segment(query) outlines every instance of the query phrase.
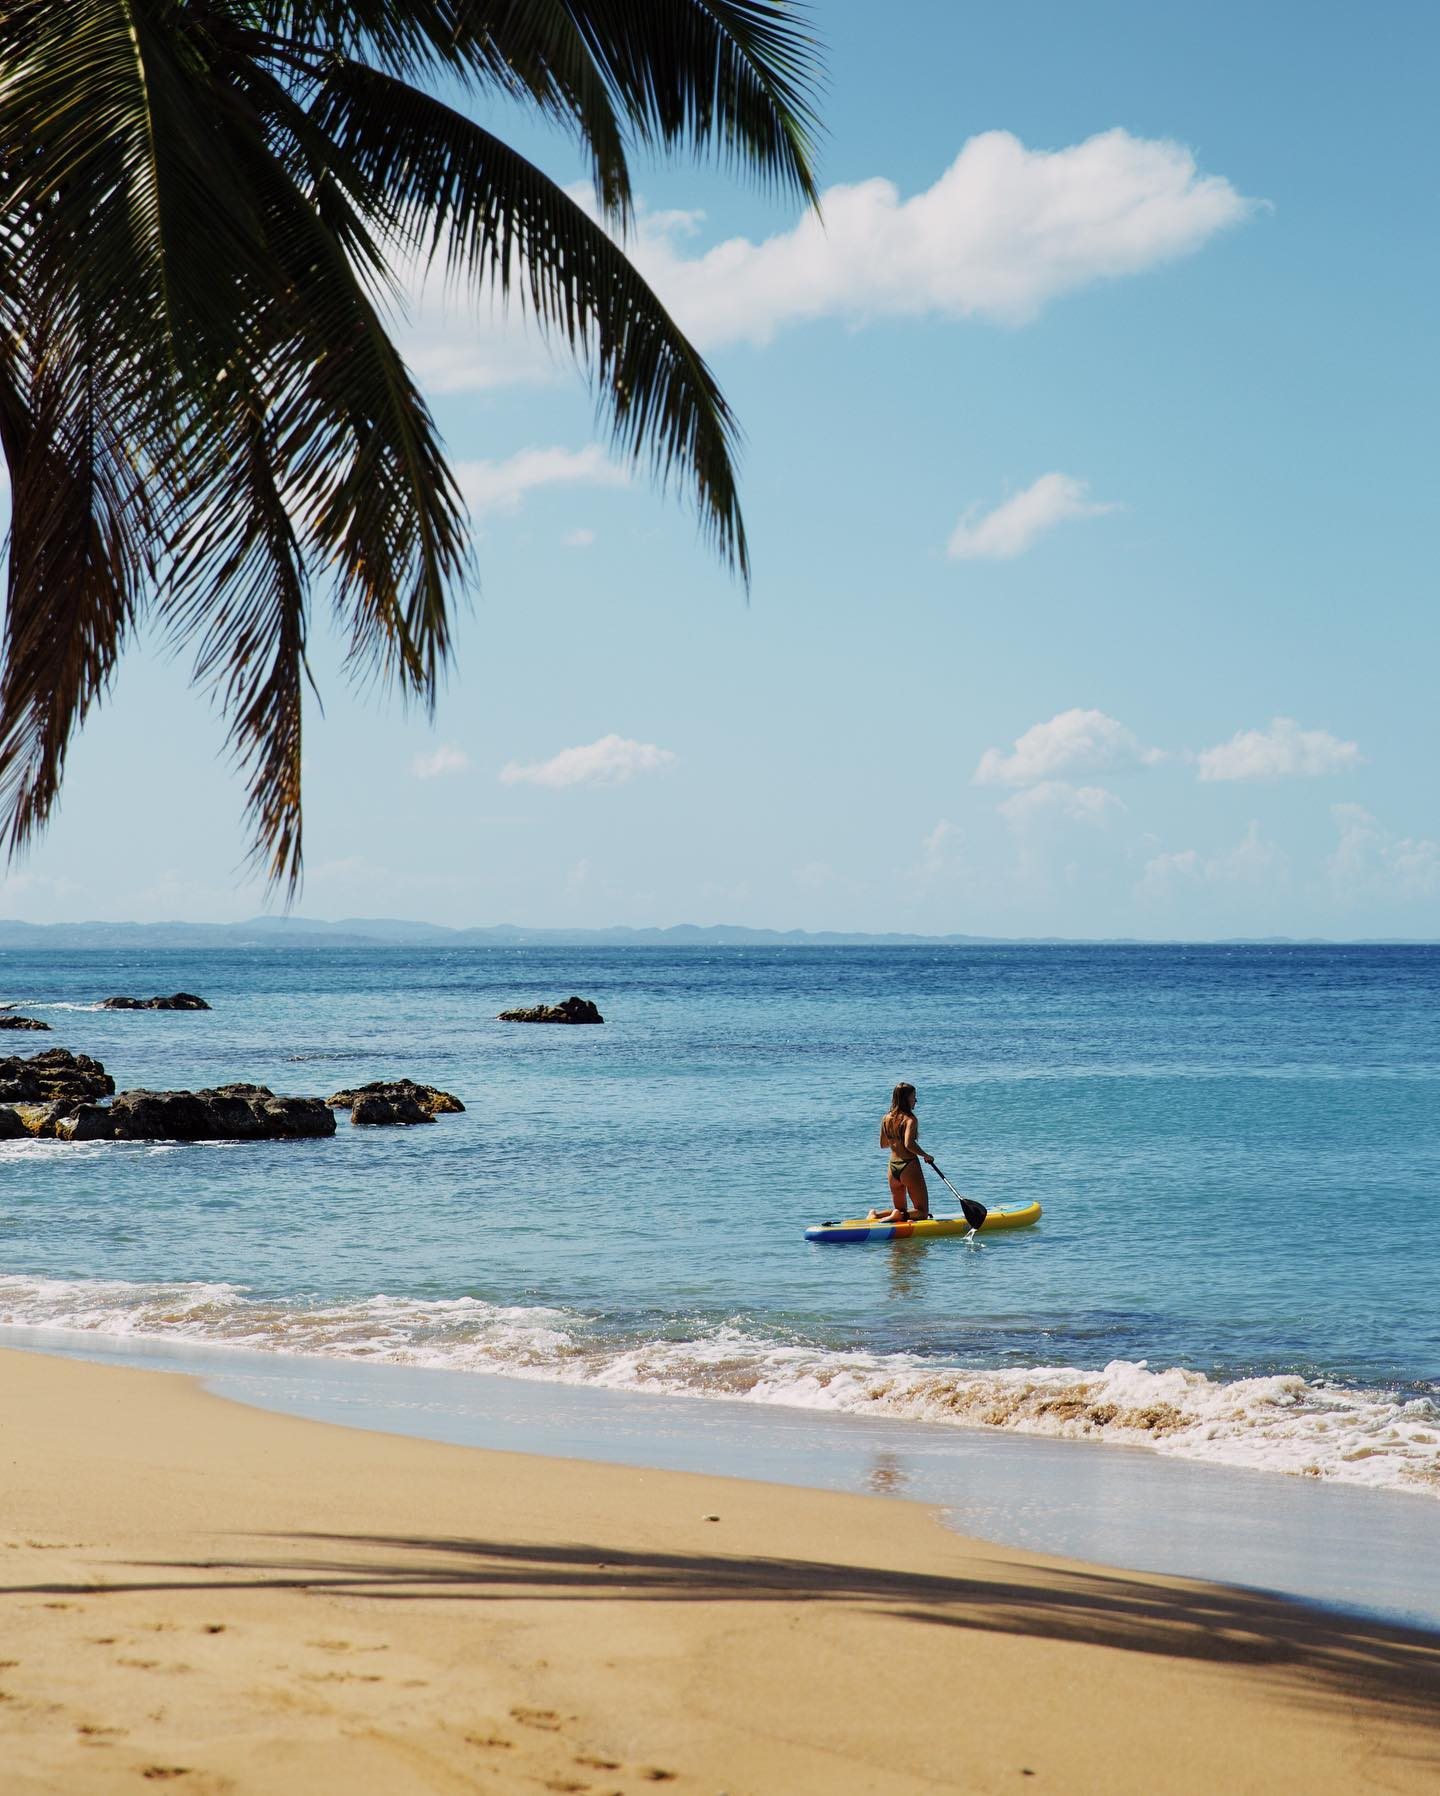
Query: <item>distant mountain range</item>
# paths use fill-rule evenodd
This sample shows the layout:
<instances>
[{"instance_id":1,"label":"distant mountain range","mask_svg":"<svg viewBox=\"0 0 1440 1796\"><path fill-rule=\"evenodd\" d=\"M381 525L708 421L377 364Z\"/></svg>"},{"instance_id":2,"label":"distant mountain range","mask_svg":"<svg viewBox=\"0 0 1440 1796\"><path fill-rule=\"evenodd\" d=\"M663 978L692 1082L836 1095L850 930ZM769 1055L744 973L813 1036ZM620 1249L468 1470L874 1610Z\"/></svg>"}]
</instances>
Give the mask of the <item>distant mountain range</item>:
<instances>
[{"instance_id":1,"label":"distant mountain range","mask_svg":"<svg viewBox=\"0 0 1440 1796\"><path fill-rule=\"evenodd\" d=\"M323 921L289 917L259 917L231 924L102 922L40 924L0 918L0 950L34 948L110 949L115 948L187 949L494 947L796 947L1039 946L1088 945L1076 938L1046 937L1008 938L954 934L937 936L897 933L779 931L726 925L702 926L684 924L666 928L540 929L509 925L457 929L421 922L392 919L347 919ZM1233 938L1231 945L1327 945L1319 938ZM1103 945L1145 945L1136 938L1109 938Z\"/></svg>"}]
</instances>

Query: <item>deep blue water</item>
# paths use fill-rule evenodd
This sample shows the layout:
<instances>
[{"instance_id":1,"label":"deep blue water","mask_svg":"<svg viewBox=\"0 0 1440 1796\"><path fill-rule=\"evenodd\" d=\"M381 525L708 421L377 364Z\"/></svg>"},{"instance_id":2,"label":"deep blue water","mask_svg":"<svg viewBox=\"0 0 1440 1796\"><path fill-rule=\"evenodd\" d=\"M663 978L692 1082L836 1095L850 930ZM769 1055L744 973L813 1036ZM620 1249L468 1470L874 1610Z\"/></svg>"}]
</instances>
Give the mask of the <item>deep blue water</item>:
<instances>
[{"instance_id":1,"label":"deep blue water","mask_svg":"<svg viewBox=\"0 0 1440 1796\"><path fill-rule=\"evenodd\" d=\"M341 1128L330 1142L215 1146L0 1144L0 1319L213 1339L911 1416L1156 1440L1172 1450L1367 1482L1440 1487L1440 1203L1440 949L1423 947L1097 947L964 949L288 951L0 953L0 998L51 1021L54 1034L0 1037L0 1053L59 1045L100 1057L120 1086L193 1087L241 1079L319 1096L369 1078L407 1074L456 1092L467 1112L412 1131ZM958 1187L988 1204L1042 1201L1041 1227L970 1247L954 1241L844 1249L807 1246L803 1226L885 1199L878 1121L898 1077L918 1085L922 1138ZM577 993L597 1000L603 1028L528 1028L494 1021L499 1008ZM63 1006L182 988L207 996L212 1013L111 1013Z\"/></svg>"}]
</instances>

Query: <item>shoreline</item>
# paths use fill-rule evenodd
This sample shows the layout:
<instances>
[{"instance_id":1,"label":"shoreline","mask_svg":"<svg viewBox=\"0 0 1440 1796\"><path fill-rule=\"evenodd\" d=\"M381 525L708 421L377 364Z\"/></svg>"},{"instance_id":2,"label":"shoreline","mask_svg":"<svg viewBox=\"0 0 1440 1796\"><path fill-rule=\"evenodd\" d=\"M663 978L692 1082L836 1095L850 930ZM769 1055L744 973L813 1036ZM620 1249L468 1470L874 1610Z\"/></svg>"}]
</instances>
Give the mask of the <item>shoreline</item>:
<instances>
[{"instance_id":1,"label":"shoreline","mask_svg":"<svg viewBox=\"0 0 1440 1796\"><path fill-rule=\"evenodd\" d=\"M0 1357L5 1649L0 1720L10 1796L109 1791L146 1778L197 1792L552 1791L753 1795L1015 1789L1023 1777L1064 1792L1424 1791L1437 1770L1434 1718L1440 1711L1440 1635L1377 1624L1215 1584L1124 1573L962 1538L920 1504L441 1445L279 1416L214 1397L188 1379L7 1350ZM929 1692L917 1727L896 1698L917 1683Z\"/></svg>"},{"instance_id":2,"label":"shoreline","mask_svg":"<svg viewBox=\"0 0 1440 1796\"><path fill-rule=\"evenodd\" d=\"M276 1414L445 1444L897 1499L928 1506L954 1531L992 1545L1056 1554L1120 1570L1207 1579L1405 1625L1440 1629L1440 1540L1432 1495L1366 1489L1161 1456L1141 1447L754 1404L739 1400L576 1385L485 1370L457 1371L221 1345L10 1326L0 1330L0 1344L9 1349L188 1375L213 1394Z\"/></svg>"}]
</instances>

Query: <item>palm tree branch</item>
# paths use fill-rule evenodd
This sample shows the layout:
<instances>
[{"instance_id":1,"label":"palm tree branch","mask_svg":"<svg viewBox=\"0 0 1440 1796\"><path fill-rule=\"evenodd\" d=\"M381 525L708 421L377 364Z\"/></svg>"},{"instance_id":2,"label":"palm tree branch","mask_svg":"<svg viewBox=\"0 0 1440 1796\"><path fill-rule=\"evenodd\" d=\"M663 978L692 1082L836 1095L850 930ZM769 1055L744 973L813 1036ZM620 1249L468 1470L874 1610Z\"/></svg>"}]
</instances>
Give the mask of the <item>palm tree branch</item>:
<instances>
[{"instance_id":1,"label":"palm tree branch","mask_svg":"<svg viewBox=\"0 0 1440 1796\"><path fill-rule=\"evenodd\" d=\"M484 128L429 96L359 63L335 65L316 103L325 128L349 158L369 172L383 169L409 235L477 287L488 280L506 297L516 282L542 328L561 337L594 371L597 395L618 446L633 459L647 459L662 486L681 470L693 485L702 531L748 580L748 559L734 470L738 431L710 371L643 278L607 233L562 188Z\"/></svg>"}]
</instances>

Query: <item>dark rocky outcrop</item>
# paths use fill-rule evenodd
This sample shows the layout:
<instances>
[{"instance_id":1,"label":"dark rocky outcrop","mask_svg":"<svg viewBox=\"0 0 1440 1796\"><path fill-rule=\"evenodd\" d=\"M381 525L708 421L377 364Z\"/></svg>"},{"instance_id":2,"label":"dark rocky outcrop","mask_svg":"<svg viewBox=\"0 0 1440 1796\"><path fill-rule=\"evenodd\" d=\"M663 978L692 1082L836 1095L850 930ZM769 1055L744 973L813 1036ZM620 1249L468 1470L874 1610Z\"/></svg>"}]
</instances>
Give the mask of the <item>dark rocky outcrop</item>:
<instances>
[{"instance_id":1,"label":"dark rocky outcrop","mask_svg":"<svg viewBox=\"0 0 1440 1796\"><path fill-rule=\"evenodd\" d=\"M57 1048L26 1057L0 1057L0 1103L27 1103L91 1101L114 1093L114 1082L98 1061Z\"/></svg>"},{"instance_id":2,"label":"dark rocky outcrop","mask_svg":"<svg viewBox=\"0 0 1440 1796\"><path fill-rule=\"evenodd\" d=\"M498 1020L527 1023L576 1024L601 1024L604 1020L594 1002L572 995L557 1005L539 1005L526 1009L516 1009L499 1013Z\"/></svg>"},{"instance_id":3,"label":"dark rocky outcrop","mask_svg":"<svg viewBox=\"0 0 1440 1796\"><path fill-rule=\"evenodd\" d=\"M115 996L102 1001L99 1008L106 1010L167 1010L198 1011L211 1009L210 1005L200 997L184 992L178 992L169 996L157 996L145 999L122 996Z\"/></svg>"},{"instance_id":4,"label":"dark rocky outcrop","mask_svg":"<svg viewBox=\"0 0 1440 1796\"><path fill-rule=\"evenodd\" d=\"M407 1079L389 1081L373 1081L359 1087L338 1091L324 1101L334 1109L352 1109L352 1122L362 1122L428 1120L439 1114L462 1113L466 1107L453 1094ZM364 1116L354 1115L354 1107L359 1101L373 1099L383 1103L416 1105L426 1114L418 1120L406 1117L384 1118L372 1104Z\"/></svg>"},{"instance_id":5,"label":"dark rocky outcrop","mask_svg":"<svg viewBox=\"0 0 1440 1796\"><path fill-rule=\"evenodd\" d=\"M0 1030L18 1030L47 1031L51 1028L50 1024L42 1020L16 1014L0 1014Z\"/></svg>"},{"instance_id":6,"label":"dark rocky outcrop","mask_svg":"<svg viewBox=\"0 0 1440 1796\"><path fill-rule=\"evenodd\" d=\"M375 1093L356 1096L350 1108L352 1125L389 1126L403 1126L434 1123L435 1115L413 1098L402 1096L385 1096Z\"/></svg>"},{"instance_id":7,"label":"dark rocky outcrop","mask_svg":"<svg viewBox=\"0 0 1440 1796\"><path fill-rule=\"evenodd\" d=\"M120 1092L109 1109L116 1139L189 1140L244 1140L313 1138L334 1134L335 1115L319 1097L279 1097L266 1087L246 1083L194 1091L154 1092L142 1089Z\"/></svg>"},{"instance_id":8,"label":"dark rocky outcrop","mask_svg":"<svg viewBox=\"0 0 1440 1796\"><path fill-rule=\"evenodd\" d=\"M235 1084L197 1091L154 1092L142 1089L120 1092L109 1106L85 1101L20 1102L0 1110L0 1140L25 1134L64 1141L109 1140L154 1140L177 1141L302 1139L333 1135L335 1115L318 1097L280 1097L261 1085Z\"/></svg>"}]
</instances>

